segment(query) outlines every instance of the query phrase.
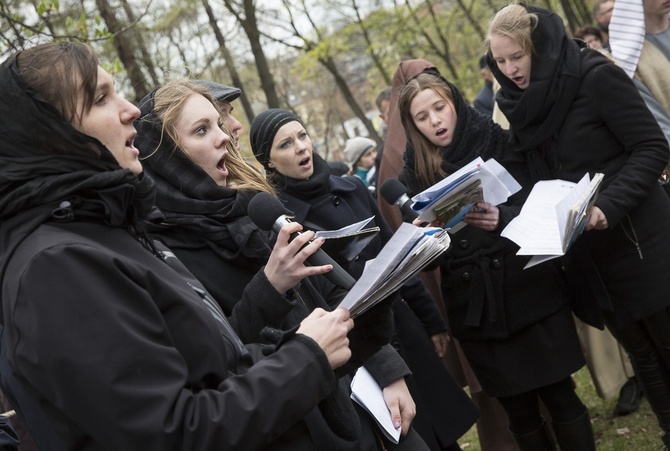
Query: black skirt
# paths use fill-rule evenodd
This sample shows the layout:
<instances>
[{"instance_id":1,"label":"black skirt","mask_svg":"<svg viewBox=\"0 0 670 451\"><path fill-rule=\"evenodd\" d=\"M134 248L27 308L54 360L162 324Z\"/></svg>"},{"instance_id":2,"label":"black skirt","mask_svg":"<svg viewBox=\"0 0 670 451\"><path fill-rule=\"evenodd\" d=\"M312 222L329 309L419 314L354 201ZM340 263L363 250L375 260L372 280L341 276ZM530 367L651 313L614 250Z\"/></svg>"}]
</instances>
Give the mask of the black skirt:
<instances>
[{"instance_id":1,"label":"black skirt","mask_svg":"<svg viewBox=\"0 0 670 451\"><path fill-rule=\"evenodd\" d=\"M580 369L585 363L579 342L571 310L566 307L507 338L483 341L461 340L461 346L484 391L489 395L495 397L505 397L522 393L560 381Z\"/></svg>"}]
</instances>

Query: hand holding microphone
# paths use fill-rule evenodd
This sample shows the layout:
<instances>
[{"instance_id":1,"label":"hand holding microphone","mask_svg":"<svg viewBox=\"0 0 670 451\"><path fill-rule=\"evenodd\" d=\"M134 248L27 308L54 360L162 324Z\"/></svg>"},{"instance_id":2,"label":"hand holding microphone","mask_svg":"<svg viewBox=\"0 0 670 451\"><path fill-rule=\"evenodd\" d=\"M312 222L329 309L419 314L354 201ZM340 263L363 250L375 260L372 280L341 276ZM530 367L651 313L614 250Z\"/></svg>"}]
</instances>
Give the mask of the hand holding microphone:
<instances>
[{"instance_id":1,"label":"hand holding microphone","mask_svg":"<svg viewBox=\"0 0 670 451\"><path fill-rule=\"evenodd\" d=\"M287 217L286 212L280 200L268 193L262 192L253 197L248 206L248 215L257 227L263 230L272 230L278 234L278 239L275 247L280 246L279 252L285 251L289 257L296 256L307 262L312 268L304 275L322 274L332 283L348 290L352 288L356 280L320 248L321 242L309 242L314 237L312 232L299 233L302 228L299 224L293 222ZM279 277L287 277L284 273L287 269L278 262L271 270L277 269ZM332 266L332 271L324 272L324 266ZM290 282L287 279L283 285ZM292 226L284 228L288 225Z\"/></svg>"}]
</instances>

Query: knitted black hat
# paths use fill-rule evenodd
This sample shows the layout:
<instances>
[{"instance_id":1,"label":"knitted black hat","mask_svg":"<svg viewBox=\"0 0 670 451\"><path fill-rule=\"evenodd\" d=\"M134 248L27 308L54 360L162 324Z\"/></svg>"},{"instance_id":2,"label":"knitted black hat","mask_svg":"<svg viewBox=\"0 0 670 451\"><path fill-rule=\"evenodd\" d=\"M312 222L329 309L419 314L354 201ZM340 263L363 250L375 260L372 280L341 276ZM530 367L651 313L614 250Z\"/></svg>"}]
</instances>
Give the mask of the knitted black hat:
<instances>
[{"instance_id":1,"label":"knitted black hat","mask_svg":"<svg viewBox=\"0 0 670 451\"><path fill-rule=\"evenodd\" d=\"M278 130L284 125L290 122L295 121L302 123L298 117L293 113L289 111L281 109L269 109L258 115L253 120L250 127L250 143L254 154L257 160L267 169L269 169L268 165L270 157L270 152L274 138Z\"/></svg>"}]
</instances>

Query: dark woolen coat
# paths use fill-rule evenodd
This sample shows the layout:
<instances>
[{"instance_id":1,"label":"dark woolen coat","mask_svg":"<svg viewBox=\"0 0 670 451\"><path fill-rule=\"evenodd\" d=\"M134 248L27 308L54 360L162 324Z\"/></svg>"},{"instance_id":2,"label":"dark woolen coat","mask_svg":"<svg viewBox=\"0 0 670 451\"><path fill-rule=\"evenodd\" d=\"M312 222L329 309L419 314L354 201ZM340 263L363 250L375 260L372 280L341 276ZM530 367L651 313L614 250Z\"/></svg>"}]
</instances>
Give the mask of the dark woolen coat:
<instances>
[{"instance_id":1,"label":"dark woolen coat","mask_svg":"<svg viewBox=\"0 0 670 451\"><path fill-rule=\"evenodd\" d=\"M668 264L670 260L670 200L657 183L658 177L670 158L667 141L632 82L620 68L608 62L593 67L593 60L605 59L597 52L585 49L582 53L582 67L591 69L582 74L581 83L575 99L557 136L555 146L560 164L559 178L577 182L588 169L591 175L599 171L606 175L596 204L609 220L608 230L585 232L581 239L599 270L591 276L591 283L599 282L598 275L605 284L617 323L622 324L637 320L670 304L667 292ZM608 308L606 297L601 299L601 306ZM635 235L640 248L639 253L635 243ZM575 254L575 258L585 255Z\"/></svg>"},{"instance_id":2,"label":"dark woolen coat","mask_svg":"<svg viewBox=\"0 0 670 451\"><path fill-rule=\"evenodd\" d=\"M446 324L434 301L419 279L415 277L400 290L402 298L394 301L394 308L397 337L396 345L412 371L412 377L408 379L408 385L417 405L417 414L413 425L433 450L440 449L453 443L473 424L478 415L477 410L448 372L437 356L429 336L446 330ZM366 261L375 257L393 234L378 210L376 201L360 180L355 177L342 177L330 176L327 181L329 189L309 201L295 192L280 191L280 198L285 202L285 206L295 214L295 220L308 228L318 230L335 230L375 215L369 226L380 226L380 232L360 253L354 260L343 266L355 277L359 277ZM321 157L314 155L315 172L322 166ZM298 190L301 182L293 181Z\"/></svg>"}]
</instances>

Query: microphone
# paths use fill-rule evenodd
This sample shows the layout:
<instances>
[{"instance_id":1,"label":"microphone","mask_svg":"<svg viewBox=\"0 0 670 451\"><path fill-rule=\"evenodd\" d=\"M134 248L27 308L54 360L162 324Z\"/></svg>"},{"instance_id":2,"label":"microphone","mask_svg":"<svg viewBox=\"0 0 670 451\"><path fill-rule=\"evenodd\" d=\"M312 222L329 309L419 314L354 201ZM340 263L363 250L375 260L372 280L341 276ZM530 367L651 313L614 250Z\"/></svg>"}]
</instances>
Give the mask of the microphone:
<instances>
[{"instance_id":1,"label":"microphone","mask_svg":"<svg viewBox=\"0 0 670 451\"><path fill-rule=\"evenodd\" d=\"M254 224L262 230L270 231L271 230L278 234L282 227L287 224L292 222L286 215L286 211L279 199L266 192L260 192L253 197L249 203L248 208L248 215ZM350 290L357 281L337 263L322 249L318 249L311 256L307 257L307 262L312 266L332 265L333 269L330 272L323 274L330 282L345 289ZM298 233L292 234L291 239L295 238Z\"/></svg>"},{"instance_id":2,"label":"microphone","mask_svg":"<svg viewBox=\"0 0 670 451\"><path fill-rule=\"evenodd\" d=\"M396 205L400 208L403 222L411 223L420 215L411 208L412 202L410 198L407 194L407 189L402 182L394 178L389 178L381 184L379 190L381 195L388 204Z\"/></svg>"}]
</instances>

